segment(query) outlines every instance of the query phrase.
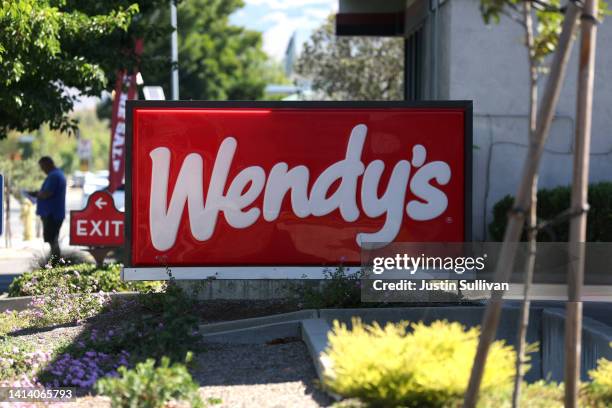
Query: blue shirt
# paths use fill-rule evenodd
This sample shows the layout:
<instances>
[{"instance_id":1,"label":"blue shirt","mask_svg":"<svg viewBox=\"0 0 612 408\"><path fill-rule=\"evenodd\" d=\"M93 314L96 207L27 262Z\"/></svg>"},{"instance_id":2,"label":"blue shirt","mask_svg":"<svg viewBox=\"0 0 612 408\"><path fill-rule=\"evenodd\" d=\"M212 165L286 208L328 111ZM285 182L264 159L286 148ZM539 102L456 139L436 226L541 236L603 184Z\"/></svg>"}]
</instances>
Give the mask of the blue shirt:
<instances>
[{"instance_id":1,"label":"blue shirt","mask_svg":"<svg viewBox=\"0 0 612 408\"><path fill-rule=\"evenodd\" d=\"M46 217L50 216L56 220L63 220L65 216L66 180L63 173L60 169L56 168L49 173L43 183L41 188L41 192L47 192L51 193L51 196L45 199L37 198L37 214L42 217Z\"/></svg>"}]
</instances>

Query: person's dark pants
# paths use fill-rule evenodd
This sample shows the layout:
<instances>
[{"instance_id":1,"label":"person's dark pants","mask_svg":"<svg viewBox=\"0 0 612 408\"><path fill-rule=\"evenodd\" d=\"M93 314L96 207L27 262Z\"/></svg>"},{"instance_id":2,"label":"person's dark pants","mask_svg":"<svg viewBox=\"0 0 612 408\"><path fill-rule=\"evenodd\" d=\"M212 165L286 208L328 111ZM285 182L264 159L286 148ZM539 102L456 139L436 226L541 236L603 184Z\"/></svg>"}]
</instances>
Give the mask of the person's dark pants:
<instances>
[{"instance_id":1,"label":"person's dark pants","mask_svg":"<svg viewBox=\"0 0 612 408\"><path fill-rule=\"evenodd\" d=\"M43 236L44 242L49 242L51 249L51 262L57 262L60 258L59 235L63 219L58 220L50 216L41 217L43 226Z\"/></svg>"}]
</instances>

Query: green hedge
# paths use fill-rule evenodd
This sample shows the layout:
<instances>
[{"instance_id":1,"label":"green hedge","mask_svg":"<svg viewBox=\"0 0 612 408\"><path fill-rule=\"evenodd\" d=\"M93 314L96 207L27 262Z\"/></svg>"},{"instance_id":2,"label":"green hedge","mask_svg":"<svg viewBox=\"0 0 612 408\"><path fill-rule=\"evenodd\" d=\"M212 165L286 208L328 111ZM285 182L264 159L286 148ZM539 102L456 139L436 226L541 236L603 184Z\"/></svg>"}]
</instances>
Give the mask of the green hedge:
<instances>
[{"instance_id":1,"label":"green hedge","mask_svg":"<svg viewBox=\"0 0 612 408\"><path fill-rule=\"evenodd\" d=\"M79 264L75 265L63 266L51 268L43 268L28 272L14 279L9 287L9 297L40 295L48 293L56 287L65 287L69 293L92 293L101 291L105 292L142 291L153 289L161 289L162 283L157 281L145 282L125 282L120 279L121 264L115 264L98 267L93 264Z\"/></svg>"},{"instance_id":2,"label":"green hedge","mask_svg":"<svg viewBox=\"0 0 612 408\"><path fill-rule=\"evenodd\" d=\"M612 182L602 182L589 185L588 200L590 207L587 225L587 242L612 242ZM553 189L543 189L538 191L537 213L539 222L550 220L569 208L571 192L569 187L558 187ZM490 238L495 241L502 241L507 221L507 215L512 207L514 198L508 195L496 203L493 208L493 220L489 225ZM552 227L548 230L543 230L538 233L538 241L557 241L562 242L568 240L569 226L568 220ZM526 240L525 233L522 240Z\"/></svg>"}]
</instances>

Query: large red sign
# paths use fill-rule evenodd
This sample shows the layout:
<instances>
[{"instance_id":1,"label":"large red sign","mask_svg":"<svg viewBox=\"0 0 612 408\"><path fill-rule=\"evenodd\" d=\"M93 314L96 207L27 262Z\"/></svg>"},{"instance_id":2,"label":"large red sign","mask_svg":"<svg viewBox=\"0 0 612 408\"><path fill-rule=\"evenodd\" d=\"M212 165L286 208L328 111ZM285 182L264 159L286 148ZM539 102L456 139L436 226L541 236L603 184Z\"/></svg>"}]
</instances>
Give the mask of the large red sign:
<instances>
[{"instance_id":1,"label":"large red sign","mask_svg":"<svg viewBox=\"0 0 612 408\"><path fill-rule=\"evenodd\" d=\"M94 247L118 247L123 245L124 241L124 213L116 209L112 195L105 191L97 191L90 195L86 206L82 211L70 211L70 244Z\"/></svg>"},{"instance_id":2,"label":"large red sign","mask_svg":"<svg viewBox=\"0 0 612 408\"><path fill-rule=\"evenodd\" d=\"M280 103L229 103L128 101L128 134L127 213L130 266L207 266L308 265L359 264L361 247L368 243L411 242L459 242L469 237L469 175L471 171L471 102L457 102L415 105L380 103Z\"/></svg>"}]
</instances>

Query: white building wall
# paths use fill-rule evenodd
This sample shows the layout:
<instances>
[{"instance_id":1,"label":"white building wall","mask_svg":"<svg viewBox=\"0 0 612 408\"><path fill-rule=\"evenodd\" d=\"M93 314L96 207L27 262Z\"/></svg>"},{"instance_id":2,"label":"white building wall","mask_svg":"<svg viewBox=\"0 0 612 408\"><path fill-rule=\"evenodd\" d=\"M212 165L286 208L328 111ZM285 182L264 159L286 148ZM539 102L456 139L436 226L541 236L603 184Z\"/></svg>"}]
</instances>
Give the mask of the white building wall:
<instances>
[{"instance_id":1,"label":"white building wall","mask_svg":"<svg viewBox=\"0 0 612 408\"><path fill-rule=\"evenodd\" d=\"M468 99L474 101L473 225L474 239L486 239L493 205L506 194L516 193L527 148L528 72L526 49L523 43L523 30L518 24L504 17L498 25L486 26L481 17L478 0L447 0L442 7L444 18L442 24L446 25L441 40L445 45L442 49L449 54L442 60L446 66L438 70L439 75L448 75L447 84L437 96L442 99ZM599 26L597 49L590 176L592 182L612 179L612 16ZM565 83L541 165L539 187L545 189L571 183L577 72L577 51L579 43L575 42ZM545 76L540 85L541 91L545 82Z\"/></svg>"}]
</instances>

